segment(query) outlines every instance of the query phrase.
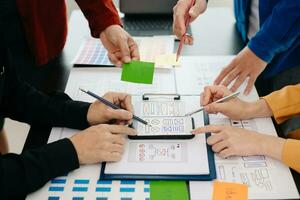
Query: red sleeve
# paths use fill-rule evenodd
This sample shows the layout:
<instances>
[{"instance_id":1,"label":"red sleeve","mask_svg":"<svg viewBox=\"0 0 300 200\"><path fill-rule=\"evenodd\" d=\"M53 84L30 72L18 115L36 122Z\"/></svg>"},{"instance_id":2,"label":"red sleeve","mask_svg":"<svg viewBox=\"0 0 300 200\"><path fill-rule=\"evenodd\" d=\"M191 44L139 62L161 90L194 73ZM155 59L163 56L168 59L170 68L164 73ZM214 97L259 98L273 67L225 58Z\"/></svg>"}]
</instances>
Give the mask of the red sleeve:
<instances>
[{"instance_id":1,"label":"red sleeve","mask_svg":"<svg viewBox=\"0 0 300 200\"><path fill-rule=\"evenodd\" d=\"M82 11L87 19L88 20L91 31L91 35L94 37L98 38L101 32L107 28L109 26L115 24L121 25L121 22L117 11L112 1L113 0L76 0L77 3L80 7Z\"/></svg>"}]
</instances>

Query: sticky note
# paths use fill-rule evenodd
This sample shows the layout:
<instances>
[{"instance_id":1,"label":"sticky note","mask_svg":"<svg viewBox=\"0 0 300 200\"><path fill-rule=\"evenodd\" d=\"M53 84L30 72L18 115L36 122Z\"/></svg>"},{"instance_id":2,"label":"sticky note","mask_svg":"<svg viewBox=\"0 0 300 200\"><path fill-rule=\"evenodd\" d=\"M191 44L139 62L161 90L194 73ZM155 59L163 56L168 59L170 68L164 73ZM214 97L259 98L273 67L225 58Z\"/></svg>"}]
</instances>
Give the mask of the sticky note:
<instances>
[{"instance_id":1,"label":"sticky note","mask_svg":"<svg viewBox=\"0 0 300 200\"><path fill-rule=\"evenodd\" d=\"M247 200L248 198L248 186L244 184L235 183L231 183L225 182L214 181L213 186L213 196L212 200Z\"/></svg>"},{"instance_id":2,"label":"sticky note","mask_svg":"<svg viewBox=\"0 0 300 200\"><path fill-rule=\"evenodd\" d=\"M124 81L136 83L152 84L153 80L154 72L154 63L149 62L137 61L130 61L132 62L123 64L122 69L122 71L121 80Z\"/></svg>"},{"instance_id":3,"label":"sticky note","mask_svg":"<svg viewBox=\"0 0 300 200\"><path fill-rule=\"evenodd\" d=\"M150 184L150 199L161 200L188 200L189 198L188 189L187 185L185 181L151 181Z\"/></svg>"},{"instance_id":4,"label":"sticky note","mask_svg":"<svg viewBox=\"0 0 300 200\"><path fill-rule=\"evenodd\" d=\"M157 55L155 58L155 63L156 67L161 67L170 65L173 66L178 66L180 65L179 61L176 61L176 54L164 54L162 55Z\"/></svg>"}]
</instances>

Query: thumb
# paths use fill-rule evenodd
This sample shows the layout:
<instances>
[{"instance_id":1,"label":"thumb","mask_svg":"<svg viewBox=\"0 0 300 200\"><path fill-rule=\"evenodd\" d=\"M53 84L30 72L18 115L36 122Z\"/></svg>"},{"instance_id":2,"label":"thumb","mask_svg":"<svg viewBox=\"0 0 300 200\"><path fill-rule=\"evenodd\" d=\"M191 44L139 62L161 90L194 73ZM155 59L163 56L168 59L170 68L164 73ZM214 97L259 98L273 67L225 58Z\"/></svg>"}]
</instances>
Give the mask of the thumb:
<instances>
[{"instance_id":1,"label":"thumb","mask_svg":"<svg viewBox=\"0 0 300 200\"><path fill-rule=\"evenodd\" d=\"M128 44L128 40L127 38L125 39L120 39L118 43L118 45L120 49L122 56L122 58L123 62L128 63L131 61L130 52L130 50Z\"/></svg>"},{"instance_id":2,"label":"thumb","mask_svg":"<svg viewBox=\"0 0 300 200\"><path fill-rule=\"evenodd\" d=\"M206 10L206 1L196 0L195 4L193 5L189 11L189 14L191 18L190 20L191 22L195 20L198 16Z\"/></svg>"},{"instance_id":3,"label":"thumb","mask_svg":"<svg viewBox=\"0 0 300 200\"><path fill-rule=\"evenodd\" d=\"M205 111L209 113L221 113L223 114L226 110L227 106L228 107L227 103L214 103L210 104L206 106L205 107Z\"/></svg>"},{"instance_id":4,"label":"thumb","mask_svg":"<svg viewBox=\"0 0 300 200\"><path fill-rule=\"evenodd\" d=\"M114 119L117 120L121 120L128 121L132 119L133 115L132 113L126 110L122 109L109 109L107 115L108 117L109 115L110 120Z\"/></svg>"}]
</instances>

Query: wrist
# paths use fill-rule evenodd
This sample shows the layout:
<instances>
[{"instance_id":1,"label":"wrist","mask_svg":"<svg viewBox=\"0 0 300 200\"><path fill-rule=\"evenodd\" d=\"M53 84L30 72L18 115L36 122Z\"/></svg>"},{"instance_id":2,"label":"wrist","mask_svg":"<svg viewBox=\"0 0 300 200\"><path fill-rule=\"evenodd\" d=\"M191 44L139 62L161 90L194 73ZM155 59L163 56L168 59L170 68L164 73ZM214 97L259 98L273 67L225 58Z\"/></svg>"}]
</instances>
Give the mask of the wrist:
<instances>
[{"instance_id":1,"label":"wrist","mask_svg":"<svg viewBox=\"0 0 300 200\"><path fill-rule=\"evenodd\" d=\"M260 150L261 154L278 160L281 160L282 156L282 152L285 140L285 139L278 137L266 135L261 134L260 145Z\"/></svg>"},{"instance_id":2,"label":"wrist","mask_svg":"<svg viewBox=\"0 0 300 200\"><path fill-rule=\"evenodd\" d=\"M270 117L272 116L272 112L271 110L264 99L259 99L259 100L248 104L250 105L246 107L247 111L246 111L249 118L257 118L266 117Z\"/></svg>"}]
</instances>

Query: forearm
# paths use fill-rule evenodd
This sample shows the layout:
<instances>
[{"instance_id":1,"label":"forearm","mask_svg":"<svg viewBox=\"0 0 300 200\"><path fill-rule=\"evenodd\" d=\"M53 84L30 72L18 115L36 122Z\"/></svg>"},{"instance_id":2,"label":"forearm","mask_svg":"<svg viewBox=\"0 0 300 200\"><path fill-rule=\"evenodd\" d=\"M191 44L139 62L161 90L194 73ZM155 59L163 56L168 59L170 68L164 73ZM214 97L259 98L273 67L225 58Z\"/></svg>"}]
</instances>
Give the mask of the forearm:
<instances>
[{"instance_id":1,"label":"forearm","mask_svg":"<svg viewBox=\"0 0 300 200\"><path fill-rule=\"evenodd\" d=\"M33 149L29 151L25 152L20 155L12 154L7 154L0 157L0 190L1 196L5 199L17 199L21 198L43 186L48 181L53 178L64 174L79 167L76 151L69 139L64 139L42 147L38 149Z\"/></svg>"},{"instance_id":2,"label":"forearm","mask_svg":"<svg viewBox=\"0 0 300 200\"><path fill-rule=\"evenodd\" d=\"M246 108L247 116L250 118L248 119L255 118L272 117L273 115L272 111L267 103L264 99L259 99L259 100L248 104L250 105Z\"/></svg>"}]
</instances>

